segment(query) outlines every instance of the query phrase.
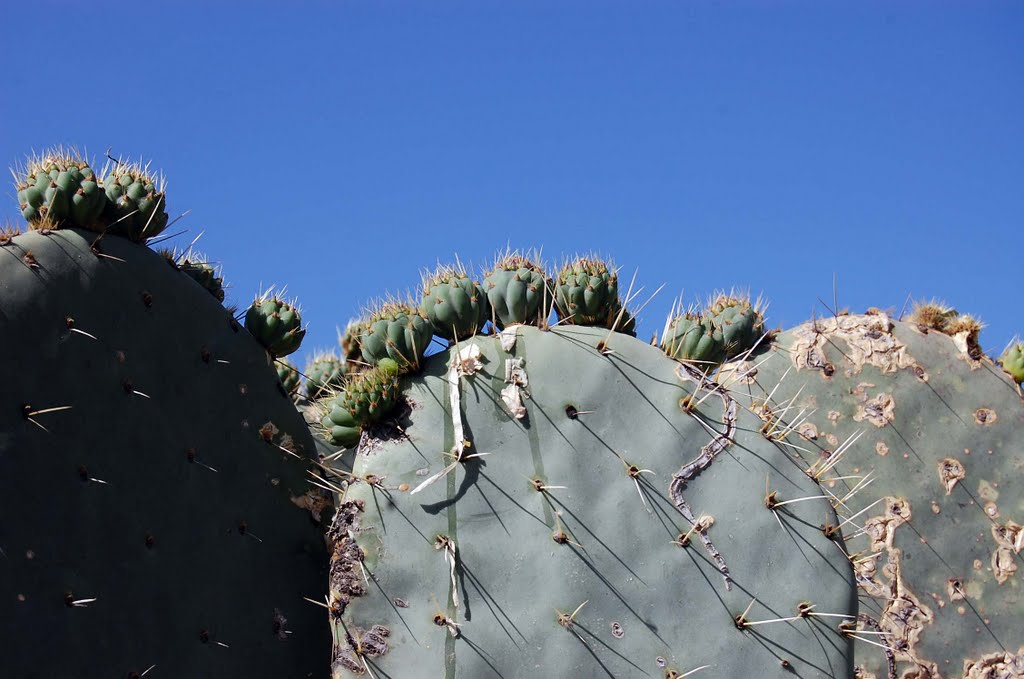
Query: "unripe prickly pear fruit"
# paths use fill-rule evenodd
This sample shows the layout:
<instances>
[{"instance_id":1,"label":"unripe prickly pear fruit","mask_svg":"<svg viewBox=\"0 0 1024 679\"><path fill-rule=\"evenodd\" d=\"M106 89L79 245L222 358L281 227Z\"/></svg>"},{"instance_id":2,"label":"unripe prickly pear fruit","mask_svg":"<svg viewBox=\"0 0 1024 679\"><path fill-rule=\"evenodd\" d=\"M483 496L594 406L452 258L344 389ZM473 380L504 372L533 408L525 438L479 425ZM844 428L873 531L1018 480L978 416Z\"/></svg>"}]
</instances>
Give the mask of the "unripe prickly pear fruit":
<instances>
[{"instance_id":1,"label":"unripe prickly pear fruit","mask_svg":"<svg viewBox=\"0 0 1024 679\"><path fill-rule=\"evenodd\" d=\"M343 334L339 332L339 343L342 353L342 358L346 365L347 372L357 372L363 367L361 350L359 342L359 338L364 329L365 320L357 320L353 319L348 322Z\"/></svg>"},{"instance_id":2,"label":"unripe prickly pear fruit","mask_svg":"<svg viewBox=\"0 0 1024 679\"><path fill-rule=\"evenodd\" d=\"M298 391L301 380L299 373L293 365L285 359L278 359L275 365L278 376L285 391L290 395L294 395Z\"/></svg>"},{"instance_id":3,"label":"unripe prickly pear fruit","mask_svg":"<svg viewBox=\"0 0 1024 679\"><path fill-rule=\"evenodd\" d=\"M142 241L157 235L165 229L168 223L168 216L165 209L164 179L150 172L148 166L137 163L119 163L103 181L103 187L106 194L107 202L105 218L107 222L106 232L126 237L134 241Z\"/></svg>"},{"instance_id":4,"label":"unripe prickly pear fruit","mask_svg":"<svg viewBox=\"0 0 1024 679\"><path fill-rule=\"evenodd\" d=\"M721 293L709 306L706 315L710 317L715 326L720 329L725 344L724 351L726 359L731 359L747 351L754 346L764 333L764 318L757 305L752 305L749 300Z\"/></svg>"},{"instance_id":5,"label":"unripe prickly pear fruit","mask_svg":"<svg viewBox=\"0 0 1024 679\"><path fill-rule=\"evenodd\" d=\"M555 306L560 320L568 324L581 325L607 325L612 314L619 303L617 273L612 266L599 259L588 257L579 257L563 266L559 273L557 285L555 289Z\"/></svg>"},{"instance_id":6,"label":"unripe prickly pear fruit","mask_svg":"<svg viewBox=\"0 0 1024 679\"><path fill-rule=\"evenodd\" d=\"M255 300L248 310L245 317L245 327L267 350L273 357L281 357L292 353L298 349L305 334L298 308L278 298L269 290L260 297Z\"/></svg>"},{"instance_id":7,"label":"unripe prickly pear fruit","mask_svg":"<svg viewBox=\"0 0 1024 679\"><path fill-rule=\"evenodd\" d=\"M402 373L414 372L419 370L427 347L431 341L434 330L426 318L421 315L419 311L408 304L396 302L386 302L372 312L362 330L359 340L362 357L365 362L376 366L381 359L390 358L398 364Z\"/></svg>"},{"instance_id":8,"label":"unripe prickly pear fruit","mask_svg":"<svg viewBox=\"0 0 1024 679\"><path fill-rule=\"evenodd\" d=\"M343 405L343 398L328 399L324 404L327 413L321 421L324 431L324 438L333 445L348 448L358 445L361 435L362 428L358 421L353 416L348 408Z\"/></svg>"},{"instance_id":9,"label":"unripe prickly pear fruit","mask_svg":"<svg viewBox=\"0 0 1024 679\"><path fill-rule=\"evenodd\" d=\"M177 267L204 288L219 301L224 302L225 294L223 287L223 277L219 275L217 269L212 265L203 260L195 261L186 259Z\"/></svg>"},{"instance_id":10,"label":"unripe prickly pear fruit","mask_svg":"<svg viewBox=\"0 0 1024 679\"><path fill-rule=\"evenodd\" d=\"M665 353L675 359L695 362L702 367L708 367L712 369L725 360L725 341L720 328L717 328L711 319L703 317L698 314L688 312L671 319L663 335L661 346Z\"/></svg>"},{"instance_id":11,"label":"unripe prickly pear fruit","mask_svg":"<svg viewBox=\"0 0 1024 679\"><path fill-rule=\"evenodd\" d=\"M312 361L305 369L306 381L306 392L309 399L314 400L340 389L344 386L344 378L346 371L343 361L334 354L323 353L315 355Z\"/></svg>"},{"instance_id":12,"label":"unripe prickly pear fruit","mask_svg":"<svg viewBox=\"0 0 1024 679\"><path fill-rule=\"evenodd\" d=\"M87 161L72 150L56 149L29 160L23 173L16 173L17 198L23 215L31 224L56 228L83 228L100 231L101 218L107 203L101 184Z\"/></svg>"},{"instance_id":13,"label":"unripe prickly pear fruit","mask_svg":"<svg viewBox=\"0 0 1024 679\"><path fill-rule=\"evenodd\" d=\"M1007 349L999 360L1004 370L1019 384L1024 383L1024 343L1018 343L1007 348Z\"/></svg>"},{"instance_id":14,"label":"unripe prickly pear fruit","mask_svg":"<svg viewBox=\"0 0 1024 679\"><path fill-rule=\"evenodd\" d=\"M516 252L506 254L497 261L493 269L484 277L483 288L487 296L492 312L492 320L498 329L517 324L544 325L553 302L554 291L553 286L540 265Z\"/></svg>"},{"instance_id":15,"label":"unripe prickly pear fruit","mask_svg":"<svg viewBox=\"0 0 1024 679\"><path fill-rule=\"evenodd\" d=\"M470 278L461 265L454 266L442 266L423 281L422 300L419 307L420 313L428 319L434 328L434 334L449 340L457 341L474 335L481 329L489 316L487 298L480 284Z\"/></svg>"},{"instance_id":16,"label":"unripe prickly pear fruit","mask_svg":"<svg viewBox=\"0 0 1024 679\"><path fill-rule=\"evenodd\" d=\"M399 388L398 365L394 360L386 358L381 360L381 365L363 373L352 376L347 383L342 393L336 400L337 404L347 412L354 421L362 425L378 421L392 409L400 393Z\"/></svg>"}]
</instances>

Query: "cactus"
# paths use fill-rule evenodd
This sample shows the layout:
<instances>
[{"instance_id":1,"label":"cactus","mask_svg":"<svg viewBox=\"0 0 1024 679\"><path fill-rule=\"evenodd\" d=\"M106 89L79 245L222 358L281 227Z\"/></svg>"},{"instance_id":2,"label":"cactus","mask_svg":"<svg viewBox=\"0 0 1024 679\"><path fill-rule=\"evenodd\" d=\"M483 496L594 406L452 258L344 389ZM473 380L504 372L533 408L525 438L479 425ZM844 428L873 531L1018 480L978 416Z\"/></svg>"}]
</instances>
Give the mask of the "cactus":
<instances>
[{"instance_id":1,"label":"cactus","mask_svg":"<svg viewBox=\"0 0 1024 679\"><path fill-rule=\"evenodd\" d=\"M344 386L344 379L346 372L345 363L338 357L331 353L317 353L305 369L306 383L306 394L308 399L315 400L340 389Z\"/></svg>"},{"instance_id":2,"label":"cactus","mask_svg":"<svg viewBox=\"0 0 1024 679\"><path fill-rule=\"evenodd\" d=\"M105 237L97 246L95 232L66 229L28 232L0 242L0 335L10 351L0 370L0 491L7 519L0 523L0 631L7 651L0 655L0 677L289 677L326 676L331 642L323 610L303 598L323 599L328 574L323 528L310 519L331 520L330 497L310 486L307 475L316 446L294 405L282 395L266 353L214 298L172 269L156 252L123 238Z\"/></svg>"},{"instance_id":3,"label":"cactus","mask_svg":"<svg viewBox=\"0 0 1024 679\"><path fill-rule=\"evenodd\" d=\"M181 261L179 265L180 270L210 293L216 299L220 302L224 302L225 294L223 283L223 279L216 267L210 264L201 256L192 256Z\"/></svg>"},{"instance_id":4,"label":"cactus","mask_svg":"<svg viewBox=\"0 0 1024 679\"><path fill-rule=\"evenodd\" d=\"M1003 368L1019 386L1024 380L1024 343L1011 343L1011 345L1005 350L1000 359L1000 363Z\"/></svg>"},{"instance_id":5,"label":"cactus","mask_svg":"<svg viewBox=\"0 0 1024 679\"><path fill-rule=\"evenodd\" d=\"M107 207L107 201L101 185L88 161L74 150L54 149L39 156L31 157L23 169L15 172L17 197L22 214L29 223L39 227L96 229L102 226L101 216Z\"/></svg>"},{"instance_id":6,"label":"cactus","mask_svg":"<svg viewBox=\"0 0 1024 679\"><path fill-rule=\"evenodd\" d=\"M134 241L141 241L158 235L167 227L168 221L165 202L165 182L163 177L150 172L148 164L117 162L110 173L102 181L107 200L105 211L106 226L104 232L126 237Z\"/></svg>"},{"instance_id":7,"label":"cactus","mask_svg":"<svg viewBox=\"0 0 1024 679\"><path fill-rule=\"evenodd\" d=\"M325 402L323 406L326 413L321 420L324 436L328 442L335 446L339 446L343 448L350 448L355 446L359 443L362 427L350 410L344 403L344 399L334 398Z\"/></svg>"},{"instance_id":8,"label":"cactus","mask_svg":"<svg viewBox=\"0 0 1024 679\"><path fill-rule=\"evenodd\" d=\"M559 273L555 293L555 308L561 322L578 325L599 325L607 327L620 308L618 293L618 277L613 265L593 257L578 257L565 264Z\"/></svg>"},{"instance_id":9,"label":"cactus","mask_svg":"<svg viewBox=\"0 0 1024 679\"><path fill-rule=\"evenodd\" d=\"M440 266L432 273L424 278L422 286L422 300L419 307L420 314L429 320L433 327L434 334L446 339L456 341L473 335L483 328L490 315L486 296L480 284L470 278L460 263L453 266Z\"/></svg>"},{"instance_id":10,"label":"cactus","mask_svg":"<svg viewBox=\"0 0 1024 679\"><path fill-rule=\"evenodd\" d=\"M295 395L298 391L301 384L301 378L296 368L286 359L276 359L275 364L276 370L281 384L286 393L290 395Z\"/></svg>"},{"instance_id":11,"label":"cactus","mask_svg":"<svg viewBox=\"0 0 1024 679\"><path fill-rule=\"evenodd\" d=\"M346 383L344 388L335 401L353 420L361 425L377 422L393 408L399 396L399 367L396 361L385 357L379 362L378 366L368 371L351 376ZM340 426L351 426L345 418L334 422Z\"/></svg>"},{"instance_id":12,"label":"cactus","mask_svg":"<svg viewBox=\"0 0 1024 679\"><path fill-rule=\"evenodd\" d=\"M402 373L418 371L426 350L431 341L434 330L430 323L419 311L408 304L394 301L388 301L379 305L369 313L366 323L362 325L359 343L363 360L371 366L376 366L381 359L390 358L398 364Z\"/></svg>"},{"instance_id":13,"label":"cactus","mask_svg":"<svg viewBox=\"0 0 1024 679\"><path fill-rule=\"evenodd\" d=\"M342 358L348 373L358 372L371 367L365 364L362 358L362 352L359 339L364 330L365 320L350 320L347 325L343 334L339 331L339 344L342 354Z\"/></svg>"},{"instance_id":14,"label":"cactus","mask_svg":"<svg viewBox=\"0 0 1024 679\"><path fill-rule=\"evenodd\" d=\"M560 327L547 331L523 326L509 354L497 336L468 339L426 360L423 374L402 379L409 420L385 433L366 432L334 522L330 604L335 632L333 678L389 676L411 679L442 676L501 677L682 676L702 669L710 677L853 677L849 620L856 614L855 584L838 530L826 534L820 526L838 522L824 494L782 448L757 436L756 417L738 409L732 397L692 368L676 363L642 341L598 328Z\"/></svg>"},{"instance_id":15,"label":"cactus","mask_svg":"<svg viewBox=\"0 0 1024 679\"><path fill-rule=\"evenodd\" d=\"M678 360L688 361L697 364L701 369L709 373L726 359L726 344L720 328L713 321L694 311L689 311L676 315L672 315L666 325L661 342L662 350L669 356Z\"/></svg>"},{"instance_id":16,"label":"cactus","mask_svg":"<svg viewBox=\"0 0 1024 679\"><path fill-rule=\"evenodd\" d=\"M282 300L274 294L272 289L269 289L256 298L245 314L245 327L273 357L282 357L292 353L298 349L305 334L299 311L294 304Z\"/></svg>"},{"instance_id":17,"label":"cactus","mask_svg":"<svg viewBox=\"0 0 1024 679\"><path fill-rule=\"evenodd\" d=\"M721 330L725 359L732 359L754 347L764 334L764 319L760 302L752 304L748 297L721 293L708 304L706 315L710 317L713 325Z\"/></svg>"},{"instance_id":18,"label":"cactus","mask_svg":"<svg viewBox=\"0 0 1024 679\"><path fill-rule=\"evenodd\" d=\"M735 387L734 394L753 394L750 406L762 415L766 435L782 442L825 482L822 487L843 503L842 513L855 536L848 541L861 590L861 615L869 617L876 634L863 638L893 649L891 654L873 644L857 642L856 660L864 676L927 677L963 676L1012 677L1017 674L981 673L993 657L1001 658L1024 644L1021 622L1021 560L1024 555L1024 494L1019 443L1024 422L1024 406L1014 384L977 349L978 321L936 304L920 305L908 322L895 321L876 308L863 315L835 315L804 324L778 336L769 352L730 367L720 380Z\"/></svg>"},{"instance_id":19,"label":"cactus","mask_svg":"<svg viewBox=\"0 0 1024 679\"><path fill-rule=\"evenodd\" d=\"M545 325L554 301L553 285L541 266L532 259L517 252L506 252L498 258L490 272L485 275L483 285L491 310L493 323L499 330L511 325L525 324L541 326Z\"/></svg>"}]
</instances>

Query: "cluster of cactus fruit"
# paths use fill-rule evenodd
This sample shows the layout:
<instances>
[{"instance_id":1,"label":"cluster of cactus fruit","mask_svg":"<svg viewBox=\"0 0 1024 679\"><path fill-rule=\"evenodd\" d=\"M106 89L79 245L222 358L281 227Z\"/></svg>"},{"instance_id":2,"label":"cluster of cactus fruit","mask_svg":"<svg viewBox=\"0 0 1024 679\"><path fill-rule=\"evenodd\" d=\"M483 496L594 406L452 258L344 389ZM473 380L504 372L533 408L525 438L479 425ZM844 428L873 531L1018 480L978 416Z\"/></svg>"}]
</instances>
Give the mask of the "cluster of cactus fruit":
<instances>
[{"instance_id":1,"label":"cluster of cactus fruit","mask_svg":"<svg viewBox=\"0 0 1024 679\"><path fill-rule=\"evenodd\" d=\"M31 364L7 365L0 442L0 487L25 520L0 524L0 562L7 569L0 629L20 652L0 655L2 676L299 676L366 677L707 676L1015 679L1024 676L1024 505L1023 402L1024 344L1013 342L996 362L980 350L979 321L938 303L919 304L905 321L875 308L862 315L834 313L784 332L767 330L763 306L735 293L714 295L702 309L674 306L658 339L638 341L631 284L623 295L615 265L595 255L572 258L550 276L538 256L505 251L478 280L458 261L425 274L418 299L377 302L339 335L340 355L319 351L301 372L288 361L306 334L297 304L267 290L239 317L225 307L222 274L201 256L151 251L144 243L167 226L162 182L142 166L118 164L100 181L82 157L59 151L32 159L18 178L18 201L34 233L2 232L0 267L0 332L40 351ZM44 652L54 626L72 639L64 654ZM155 616L145 602L175 602L168 615ZM194 319L185 330L174 320L177 307Z\"/></svg>"}]
</instances>

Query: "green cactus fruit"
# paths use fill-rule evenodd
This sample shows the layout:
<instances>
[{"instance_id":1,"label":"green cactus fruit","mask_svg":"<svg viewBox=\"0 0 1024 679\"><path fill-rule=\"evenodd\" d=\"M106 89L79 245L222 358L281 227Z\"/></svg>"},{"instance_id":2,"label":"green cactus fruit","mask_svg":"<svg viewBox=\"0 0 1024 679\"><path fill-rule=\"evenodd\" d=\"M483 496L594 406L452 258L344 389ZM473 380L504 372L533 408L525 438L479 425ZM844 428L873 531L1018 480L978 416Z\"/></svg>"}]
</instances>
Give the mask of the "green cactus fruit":
<instances>
[{"instance_id":1,"label":"green cactus fruit","mask_svg":"<svg viewBox=\"0 0 1024 679\"><path fill-rule=\"evenodd\" d=\"M101 216L107 206L107 200L101 184L87 161L74 150L55 149L38 156L30 158L22 171L15 172L17 197L23 216L34 228L82 228L97 230L102 227Z\"/></svg>"},{"instance_id":2,"label":"green cactus fruit","mask_svg":"<svg viewBox=\"0 0 1024 679\"><path fill-rule=\"evenodd\" d=\"M162 176L152 173L147 164L118 162L102 182L107 200L105 215L107 223L105 231L111 234L123 236L135 241L143 241L159 234L167 227L168 219L165 202L165 182Z\"/></svg>"},{"instance_id":3,"label":"green cactus fruit","mask_svg":"<svg viewBox=\"0 0 1024 679\"><path fill-rule=\"evenodd\" d=\"M423 373L403 380L411 412L400 436L366 435L332 528L331 606L336 644L333 656L333 679L374 676L422 679L440 677L674 677L678 676L853 679L852 644L841 626L856 617L856 584L838 532L826 536L820 525L837 521L824 492L794 463L786 450L758 436L756 417L739 407L727 391L645 343L617 333L607 340L613 353L605 355L606 328L562 326L550 330L519 328L512 356L503 350L499 336L476 337L428 358ZM698 395L705 400L687 412L678 406L680 394Z\"/></svg>"},{"instance_id":4,"label":"green cactus fruit","mask_svg":"<svg viewBox=\"0 0 1024 679\"><path fill-rule=\"evenodd\" d=\"M281 357L292 353L298 349L305 334L298 309L292 304L279 299L271 290L267 290L254 301L247 311L245 317L245 327L267 350L273 357Z\"/></svg>"},{"instance_id":5,"label":"green cactus fruit","mask_svg":"<svg viewBox=\"0 0 1024 679\"><path fill-rule=\"evenodd\" d=\"M554 301L554 291L552 283L539 264L517 252L509 252L499 258L490 272L484 277L483 286L487 296L494 324L499 330L511 325L523 324L541 326L545 325Z\"/></svg>"},{"instance_id":6,"label":"green cactus fruit","mask_svg":"<svg viewBox=\"0 0 1024 679\"><path fill-rule=\"evenodd\" d=\"M380 421L393 409L400 394L397 363L390 359L382 359L382 365L362 373L352 375L348 380L342 392L336 400L339 406L348 412L355 422L364 425Z\"/></svg>"},{"instance_id":7,"label":"green cactus fruit","mask_svg":"<svg viewBox=\"0 0 1024 679\"><path fill-rule=\"evenodd\" d=\"M612 309L608 320L607 327L621 333L636 337L637 325L635 316L627 309L624 309L618 301Z\"/></svg>"},{"instance_id":8,"label":"green cactus fruit","mask_svg":"<svg viewBox=\"0 0 1024 679\"><path fill-rule=\"evenodd\" d=\"M286 393L292 395L297 393L301 383L301 378L296 368L286 359L276 359L275 365L280 382Z\"/></svg>"},{"instance_id":9,"label":"green cactus fruit","mask_svg":"<svg viewBox=\"0 0 1024 679\"><path fill-rule=\"evenodd\" d=\"M335 446L339 446L343 448L351 448L357 446L360 440L362 428L360 424L345 405L340 402L345 400L341 397L329 399L322 404L327 414L321 420L324 436L328 442Z\"/></svg>"},{"instance_id":10,"label":"green cactus fruit","mask_svg":"<svg viewBox=\"0 0 1024 679\"><path fill-rule=\"evenodd\" d=\"M669 357L695 363L702 369L710 373L727 358L726 343L720 326L716 325L712 319L704 317L697 313L688 311L678 315L671 316L666 325L661 342L662 349Z\"/></svg>"},{"instance_id":11,"label":"green cactus fruit","mask_svg":"<svg viewBox=\"0 0 1024 679\"><path fill-rule=\"evenodd\" d=\"M376 365L382 358L390 358L397 362L403 373L418 371L426 350L432 339L434 330L430 323L417 309L406 303L388 301L380 305L370 313L359 338L359 343L363 360L371 366Z\"/></svg>"},{"instance_id":12,"label":"green cactus fruit","mask_svg":"<svg viewBox=\"0 0 1024 679\"><path fill-rule=\"evenodd\" d=\"M179 265L179 269L205 289L220 302L224 302L225 294L223 286L223 279L216 267L208 263L201 257L183 259Z\"/></svg>"},{"instance_id":13,"label":"green cactus fruit","mask_svg":"<svg viewBox=\"0 0 1024 679\"><path fill-rule=\"evenodd\" d=\"M848 550L854 557L861 598L861 619L874 634L860 635L855 655L862 676L919 677L1013 677L1012 660L999 671L988 661L1024 646L1021 591L1024 586L1024 480L1020 443L1024 438L1024 405L1014 384L983 355L977 357L967 337L977 332L977 321L961 316L946 319L941 333L930 323L893 321L883 312L875 310L862 315L828 316L781 333L767 353L727 367L734 373L719 376L747 406L761 414L765 435L781 443L823 482L823 490L842 501L841 519L849 528Z\"/></svg>"},{"instance_id":14,"label":"green cactus fruit","mask_svg":"<svg viewBox=\"0 0 1024 679\"><path fill-rule=\"evenodd\" d=\"M705 315L711 318L714 327L720 328L725 347L724 355L726 359L731 359L753 348L764 334L764 317L759 308L760 304L751 304L748 298L728 294L720 294L709 304Z\"/></svg>"},{"instance_id":15,"label":"green cactus fruit","mask_svg":"<svg viewBox=\"0 0 1024 679\"><path fill-rule=\"evenodd\" d=\"M45 234L34 230L15 237L0 250L0 338L12 352L0 368L0 489L5 519L0 526L0 630L6 651L0 654L0 677L322 677L328 674L331 643L325 611L304 599L324 600L328 572L324 530L332 516L331 497L308 484L316 443L294 405L280 393L277 376L264 351L211 296L173 270L155 251L122 238L104 238L97 253L95 232L65 228Z\"/></svg>"},{"instance_id":16,"label":"green cactus fruit","mask_svg":"<svg viewBox=\"0 0 1024 679\"><path fill-rule=\"evenodd\" d=\"M311 401L323 397L340 389L344 386L344 379L346 372L345 365L341 359L332 353L318 353L306 367L305 371L306 379L306 394Z\"/></svg>"},{"instance_id":17,"label":"green cactus fruit","mask_svg":"<svg viewBox=\"0 0 1024 679\"><path fill-rule=\"evenodd\" d=\"M577 325L601 325L607 327L619 307L617 273L612 264L592 257L578 257L564 265L558 275L558 280L555 289L555 306L560 322Z\"/></svg>"},{"instance_id":18,"label":"green cactus fruit","mask_svg":"<svg viewBox=\"0 0 1024 679\"><path fill-rule=\"evenodd\" d=\"M1000 362L1003 368L1014 380L1018 384L1024 383L1024 343L1017 343L1008 347L1001 357Z\"/></svg>"},{"instance_id":19,"label":"green cactus fruit","mask_svg":"<svg viewBox=\"0 0 1024 679\"><path fill-rule=\"evenodd\" d=\"M350 373L362 371L370 367L363 362L359 336L363 333L366 320L349 320L343 333L339 332L339 343L342 353L342 358L346 365L346 371Z\"/></svg>"},{"instance_id":20,"label":"green cactus fruit","mask_svg":"<svg viewBox=\"0 0 1024 679\"><path fill-rule=\"evenodd\" d=\"M481 329L490 316L487 298L480 284L471 279L461 265L454 266L442 266L424 279L422 287L422 298L419 308L420 314L427 318L433 326L434 334L446 339L456 341L474 335Z\"/></svg>"}]
</instances>

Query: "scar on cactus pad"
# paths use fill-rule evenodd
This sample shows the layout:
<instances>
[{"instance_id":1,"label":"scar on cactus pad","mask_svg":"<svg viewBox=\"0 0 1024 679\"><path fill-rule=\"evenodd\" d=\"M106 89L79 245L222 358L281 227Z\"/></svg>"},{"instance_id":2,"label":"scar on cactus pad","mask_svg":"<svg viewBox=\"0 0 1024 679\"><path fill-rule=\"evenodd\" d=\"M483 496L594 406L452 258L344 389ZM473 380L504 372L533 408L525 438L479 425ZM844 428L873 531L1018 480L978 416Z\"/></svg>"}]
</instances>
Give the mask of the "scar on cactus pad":
<instances>
[{"instance_id":1,"label":"scar on cactus pad","mask_svg":"<svg viewBox=\"0 0 1024 679\"><path fill-rule=\"evenodd\" d=\"M275 359L292 353L298 349L306 331L302 326L301 316L294 302L287 302L279 298L271 288L257 297L245 314L245 327Z\"/></svg>"}]
</instances>

